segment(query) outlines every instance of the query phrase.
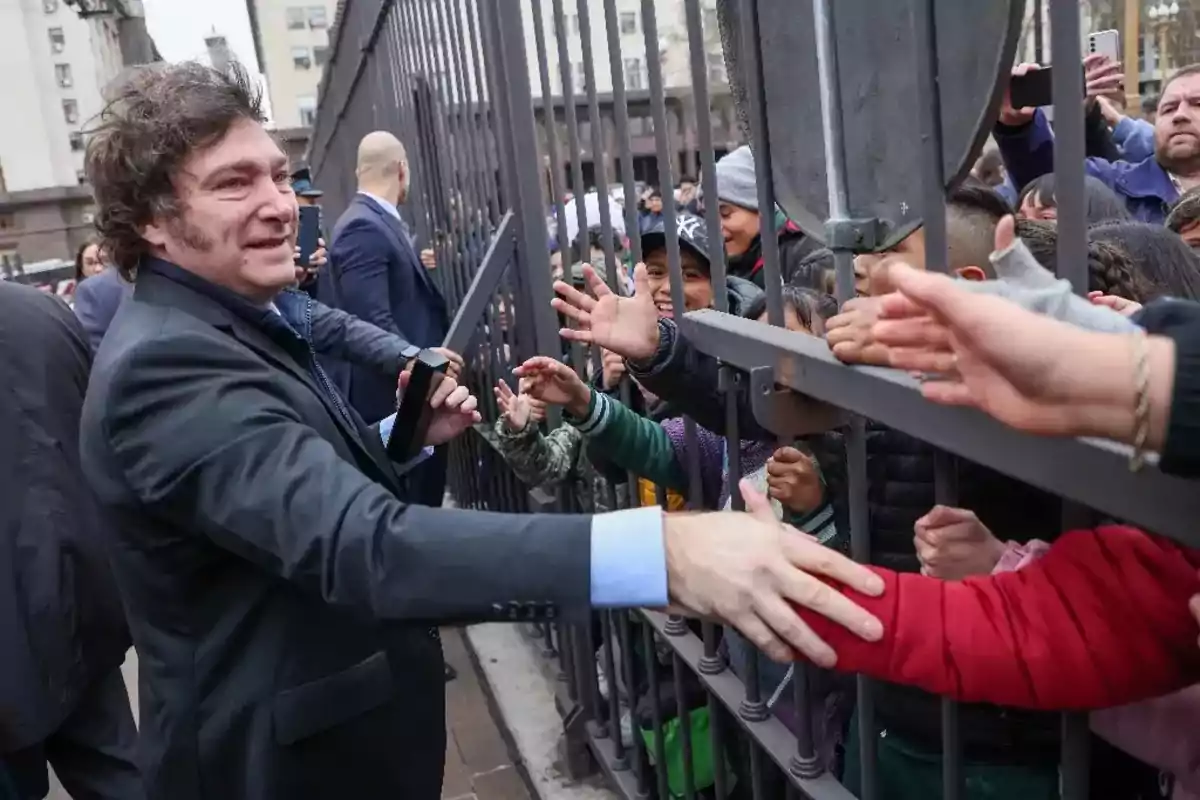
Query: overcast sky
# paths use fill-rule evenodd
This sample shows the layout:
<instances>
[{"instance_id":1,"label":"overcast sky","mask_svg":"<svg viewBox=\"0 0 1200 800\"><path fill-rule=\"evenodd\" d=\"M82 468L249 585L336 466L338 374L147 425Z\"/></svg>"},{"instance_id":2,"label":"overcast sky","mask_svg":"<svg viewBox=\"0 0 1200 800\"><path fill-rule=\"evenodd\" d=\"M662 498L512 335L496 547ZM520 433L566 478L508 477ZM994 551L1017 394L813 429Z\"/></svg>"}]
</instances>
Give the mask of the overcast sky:
<instances>
[{"instance_id":1,"label":"overcast sky","mask_svg":"<svg viewBox=\"0 0 1200 800\"><path fill-rule=\"evenodd\" d=\"M143 0L148 28L162 56L168 61L174 62L192 59L206 60L204 38L214 30L226 37L231 50L238 60L257 72L255 51L246 8L246 0Z\"/></svg>"}]
</instances>

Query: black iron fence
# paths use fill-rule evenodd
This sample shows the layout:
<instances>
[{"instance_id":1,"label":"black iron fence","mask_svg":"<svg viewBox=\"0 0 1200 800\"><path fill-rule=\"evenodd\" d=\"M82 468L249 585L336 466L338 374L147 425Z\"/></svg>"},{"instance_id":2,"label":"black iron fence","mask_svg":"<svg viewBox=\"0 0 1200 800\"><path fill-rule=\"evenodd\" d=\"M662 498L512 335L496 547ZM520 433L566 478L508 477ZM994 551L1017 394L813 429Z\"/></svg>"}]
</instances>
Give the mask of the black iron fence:
<instances>
[{"instance_id":1,"label":"black iron fence","mask_svg":"<svg viewBox=\"0 0 1200 800\"><path fill-rule=\"evenodd\" d=\"M500 455L491 423L498 415L491 388L527 356L564 353L551 300L552 250L569 270L567 186L620 198L620 214L601 201L590 219L581 195L572 205L576 230L598 227L611 287L620 290L620 262L641 260L627 87L648 90L659 183L667 194L696 151L706 202L717 196L710 89L716 42L742 128L756 155L758 208L782 210L835 253L839 297L852 296L854 254L886 248L923 223L930 269L946 269L945 191L965 174L992 126L1024 16L1020 0L976 4L952 0L720 0L341 0L309 158L331 211L340 211L353 195L355 152L362 135L379 128L393 131L408 145L411 194L403 210L421 246L435 250L437 279L457 316L450 342L469 358L469 381L485 406L486 423L454 447L451 490L463 506L512 511L569 509L586 499L566 484L551 492L522 485ZM733 674L720 628L648 612L603 612L588 625L541 626L529 632L561 667L564 729L575 770L598 764L625 797L852 797L835 776L838 760L823 753L814 697L848 697L855 709L861 798L876 797L876 686L862 676L830 689L828 676L799 663L782 677L752 654ZM975 412L929 405L907 376L840 365L820 340L789 336L729 315L725 291L716 291L716 311L688 313L679 323L684 335L723 364L719 387L730 397L749 390L757 421L784 440L792 439L815 399L844 410L851 548L857 560L871 560L864 419L882 422L940 448L935 467L938 503L955 504L955 458L967 457L1069 500L1064 525L1081 506L1193 543L1197 504L1188 485L1149 469L1132 475L1123 449L1096 442L1042 439L1013 432ZM1060 266L1079 291L1085 290L1082 95L1077 73L1054 71ZM1074 800L1089 797L1089 734L1085 715L1065 714L1051 759L1061 759L1061 795ZM943 796L964 796L963 741L956 704L944 700L941 715ZM1079 3L1051 0L1052 48L1059 63L1079 63ZM780 258L772 214L761 215L768 316L773 327L784 320ZM694 119L694 150L671 139L666 99L683 82ZM684 309L675 206L668 199L663 211L674 305ZM738 415L727 413L728 483L734 508L739 508ZM719 246L711 253L713 286L723 287L727 268ZM720 220L710 207L706 222L710 242L721 242ZM595 500L612 508L620 496L610 485ZM590 370L584 353L567 353L581 373ZM695 454L696 425L687 419L685 435ZM628 254L618 251L621 228L630 234ZM788 720L777 713L782 699L796 711ZM702 503L696 478L689 501ZM551 410L547 431L561 422Z\"/></svg>"}]
</instances>

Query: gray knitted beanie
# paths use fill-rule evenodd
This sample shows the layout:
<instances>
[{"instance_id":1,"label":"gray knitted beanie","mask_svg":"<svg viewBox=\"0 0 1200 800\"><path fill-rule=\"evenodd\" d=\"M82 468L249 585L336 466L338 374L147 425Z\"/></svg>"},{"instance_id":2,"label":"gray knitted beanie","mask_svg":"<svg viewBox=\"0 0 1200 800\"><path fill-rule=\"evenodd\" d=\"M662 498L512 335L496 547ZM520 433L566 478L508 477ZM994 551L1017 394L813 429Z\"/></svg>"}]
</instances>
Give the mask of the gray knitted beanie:
<instances>
[{"instance_id":1,"label":"gray knitted beanie","mask_svg":"<svg viewBox=\"0 0 1200 800\"><path fill-rule=\"evenodd\" d=\"M755 165L753 155L748 145L744 145L729 153L716 163L717 191L719 201L725 202L751 210L758 211L758 198Z\"/></svg>"}]
</instances>

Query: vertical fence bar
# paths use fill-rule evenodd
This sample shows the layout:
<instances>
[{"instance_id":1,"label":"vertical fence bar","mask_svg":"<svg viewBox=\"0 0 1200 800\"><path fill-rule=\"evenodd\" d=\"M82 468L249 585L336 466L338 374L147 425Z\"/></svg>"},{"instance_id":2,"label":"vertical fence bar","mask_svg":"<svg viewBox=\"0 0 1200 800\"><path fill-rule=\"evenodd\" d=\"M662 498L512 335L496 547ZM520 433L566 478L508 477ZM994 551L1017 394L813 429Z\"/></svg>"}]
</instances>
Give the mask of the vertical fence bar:
<instances>
[{"instance_id":1,"label":"vertical fence bar","mask_svg":"<svg viewBox=\"0 0 1200 800\"><path fill-rule=\"evenodd\" d=\"M532 316L534 321L537 352L554 353L558 348L558 321L550 303L552 296L549 256L545 244L545 225L542 210L540 181L536 170L525 169L518 172L515 185L516 195L513 207L519 222L517 238L518 259L527 271ZM496 54L500 58L511 106L508 134L514 164L536 164L538 160L536 134L527 64L525 56L522 14L518 13L496 14L497 42Z\"/></svg>"},{"instance_id":2,"label":"vertical fence bar","mask_svg":"<svg viewBox=\"0 0 1200 800\"><path fill-rule=\"evenodd\" d=\"M443 38L444 32L434 19L434 4L428 0L421 0L417 5L418 19L424 45L421 49L426 60L427 75L431 87L430 116L433 138L430 143L437 155L442 180L439 186L434 187L434 207L441 235L429 244L434 248L440 262L452 268L448 271L453 275L455 240L452 209L453 199L459 192L459 170L451 116L445 113L449 95L445 65L446 44Z\"/></svg>"},{"instance_id":3,"label":"vertical fence bar","mask_svg":"<svg viewBox=\"0 0 1200 800\"><path fill-rule=\"evenodd\" d=\"M685 20L689 50L689 64L693 96L695 101L701 169L701 185L710 198L706 216L708 240L713 243L723 242L719 215L716 208L717 184L711 122L707 55L699 0L685 0ZM710 691L707 696L710 725L710 739L713 756L714 796L721 800L729 794L724 753L725 741L720 721L723 716L722 702ZM701 674L714 675L724 671L725 664L718 652L718 627L705 621L702 625L703 656L698 666ZM728 293L722 290L726 283L726 264L723 246L713 245L709 253L711 281L717 310L727 312L729 308ZM736 489L735 480L730 486L731 498ZM732 397L726 395L727 406L733 403Z\"/></svg>"},{"instance_id":4,"label":"vertical fence bar","mask_svg":"<svg viewBox=\"0 0 1200 800\"><path fill-rule=\"evenodd\" d=\"M435 205L443 210L443 229L441 239L423 243L435 250L435 258L444 271L441 276L455 306L460 301L468 286L459 268L462 245L455 231L453 207L455 197L461 197L461 173L457 150L454 117L451 112L452 96L446 64L447 46L445 29L436 16L437 3L426 0L418 4L425 32L425 47L433 72L432 79L434 100L432 104L437 148L445 151L448 167L443 186L437 188L441 202Z\"/></svg>"},{"instance_id":5,"label":"vertical fence bar","mask_svg":"<svg viewBox=\"0 0 1200 800\"><path fill-rule=\"evenodd\" d=\"M459 208L460 224L466 228L464 235L476 242L476 255L481 257L487 243L483 227L477 223L482 220L482 209L485 203L485 190L482 184L482 171L476 159L474 113L474 105L469 74L465 64L466 37L461 25L461 0L441 0L438 6L438 16L451 44L450 60L452 64L451 74L455 90L450 100L455 110L454 116L458 130L457 144L461 162L465 164L467 175L463 182L467 190ZM447 3L453 7L453 12L447 7ZM477 265L472 263L472 273Z\"/></svg>"},{"instance_id":6,"label":"vertical fence bar","mask_svg":"<svg viewBox=\"0 0 1200 800\"><path fill-rule=\"evenodd\" d=\"M916 0L911 7L911 21L917 57L916 65L919 106L921 114L922 194L923 229L925 233L927 269L944 273L948 271L947 233L941 97L938 70L938 42L934 0ZM959 800L965 793L958 707L953 701L943 698L941 704L943 797L947 800ZM952 506L957 504L955 481L955 458L942 451L935 453L935 498L937 503Z\"/></svg>"},{"instance_id":7,"label":"vertical fence bar","mask_svg":"<svg viewBox=\"0 0 1200 800\"><path fill-rule=\"evenodd\" d=\"M559 175L562 165L558 144L557 114L549 74L541 0L536 0L532 4L532 15L542 97L543 126L546 132L548 167L556 225L556 238L562 261L564 281L571 283L571 262L566 223L564 198L565 191Z\"/></svg>"},{"instance_id":8,"label":"vertical fence bar","mask_svg":"<svg viewBox=\"0 0 1200 800\"><path fill-rule=\"evenodd\" d=\"M768 123L768 112L764 85L758 6L757 0L741 0L742 61L745 65L745 82L749 104L760 221L760 239L764 261L764 285L767 296L768 316L771 325L784 326L780 253L775 220L775 203Z\"/></svg>"},{"instance_id":9,"label":"vertical fence bar","mask_svg":"<svg viewBox=\"0 0 1200 800\"><path fill-rule=\"evenodd\" d=\"M648 755L640 739L640 734L634 714L636 710L635 702L638 692L638 684L631 622L629 612L620 612L618 623L618 634L622 659L622 670L626 687L630 697L631 719L631 728L633 739L634 761L634 770L639 796L643 797L649 794ZM641 620L640 625L648 624Z\"/></svg>"},{"instance_id":10,"label":"vertical fence bar","mask_svg":"<svg viewBox=\"0 0 1200 800\"><path fill-rule=\"evenodd\" d=\"M1033 0L1032 9L1032 22L1034 41L1034 61L1039 64L1043 63L1044 48L1043 41L1044 37L1043 22L1043 0ZM1132 2L1135 0L1126 0L1126 2Z\"/></svg>"},{"instance_id":11,"label":"vertical fence bar","mask_svg":"<svg viewBox=\"0 0 1200 800\"><path fill-rule=\"evenodd\" d=\"M845 177L845 159L842 112L839 82L838 55L835 44L832 0L812 0L816 52L818 61L818 80L821 97L821 112L829 204L828 228L848 221L849 211ZM864 419L856 416L849 422L846 437L849 514L852 556L858 561L868 564L871 559ZM860 800L874 800L877 795L876 783L877 739L875 729L874 694L870 680L862 675L857 677L857 716L861 763ZM854 296L853 251L834 249L838 300L844 302Z\"/></svg>"},{"instance_id":12,"label":"vertical fence bar","mask_svg":"<svg viewBox=\"0 0 1200 800\"><path fill-rule=\"evenodd\" d=\"M620 41L620 32L615 0L604 0L604 8L613 97L614 121L620 165L620 181L623 187L625 200L624 212L634 263L642 261L637 203L629 128L627 99Z\"/></svg>"},{"instance_id":13,"label":"vertical fence bar","mask_svg":"<svg viewBox=\"0 0 1200 800\"><path fill-rule=\"evenodd\" d=\"M614 648L617 641L616 632L612 617L618 612L601 612L601 625L604 654L604 668L608 686L608 706L609 730L613 745L614 759L612 765L613 771L624 771L629 769L622 731L622 717L620 705L618 675L615 668Z\"/></svg>"},{"instance_id":14,"label":"vertical fence bar","mask_svg":"<svg viewBox=\"0 0 1200 800\"><path fill-rule=\"evenodd\" d=\"M585 91L588 108L589 127L593 169L593 179L598 199L602 244L605 255L609 288L618 291L616 255L613 243L613 223L610 212L606 161L605 156L603 122L600 112L593 55L589 0L577 0L576 7L579 24L579 32L585 79ZM590 261L590 252L587 257Z\"/></svg>"},{"instance_id":15,"label":"vertical fence bar","mask_svg":"<svg viewBox=\"0 0 1200 800\"><path fill-rule=\"evenodd\" d=\"M1074 65L1082 61L1080 14L1078 3L1056 2L1050 5L1051 51L1059 67L1053 72L1052 89L1054 105L1056 194L1058 210L1057 260L1060 276L1069 279L1076 293L1085 294L1088 288L1088 271L1086 257L1086 226L1084 185L1085 165L1083 88ZM1064 713L1062 728L1062 795L1065 800L1085 800L1089 795L1089 750L1090 736L1086 715ZM1080 508L1064 503L1064 526L1073 528L1080 516Z\"/></svg>"},{"instance_id":16,"label":"vertical fence bar","mask_svg":"<svg viewBox=\"0 0 1200 800\"><path fill-rule=\"evenodd\" d=\"M684 769L683 784L683 797L687 800L692 800L696 796L694 755L691 734L691 717L684 686L684 675L686 666L683 660L672 650L671 658L672 664L672 674L680 736Z\"/></svg>"},{"instance_id":17,"label":"vertical fence bar","mask_svg":"<svg viewBox=\"0 0 1200 800\"><path fill-rule=\"evenodd\" d=\"M668 193L674 184L672 166L673 158L666 120L666 102L661 62L658 56L658 29L654 0L643 0L641 5L643 34L647 56L648 78L655 132L655 140L660 188ZM679 240L677 210L673 201L663 203L664 240L670 278L670 289L673 317L677 320L687 311ZM685 417L685 444L687 452L687 471L689 478L688 496L689 506L695 510L703 509L703 494L700 479L699 453L694 420ZM669 632L680 635L687 630L681 618L669 621ZM725 286L713 286L714 296L725 292Z\"/></svg>"},{"instance_id":18,"label":"vertical fence bar","mask_svg":"<svg viewBox=\"0 0 1200 800\"><path fill-rule=\"evenodd\" d=\"M565 119L567 127L569 154L569 160L571 167L572 185L577 219L577 237L585 237L587 228L585 195L586 189L583 176L573 74L563 6L563 0L552 0L553 22L556 40ZM566 242L564 253L569 253L572 242ZM570 265L570 261L564 258L564 265Z\"/></svg>"},{"instance_id":19,"label":"vertical fence bar","mask_svg":"<svg viewBox=\"0 0 1200 800\"><path fill-rule=\"evenodd\" d=\"M492 155L498 155L498 144L495 132L497 123L494 111L496 99L490 65L486 77L481 72L481 64L491 64L486 47L477 32L477 22L479 15L479 2L472 2L467 7L466 20L472 55L472 71L477 94L479 98L479 115L482 132L482 163L485 170L485 184L489 200L488 207L492 230L500 221L502 204L496 180L499 167Z\"/></svg>"},{"instance_id":20,"label":"vertical fence bar","mask_svg":"<svg viewBox=\"0 0 1200 800\"><path fill-rule=\"evenodd\" d=\"M701 186L710 200L705 214L709 241L715 243L723 241L719 214L716 207L716 201L718 188L715 167L715 153L712 142L711 107L707 72L708 66L699 0L685 0L685 18L689 48L689 57L692 89L697 111L697 126L701 168ZM724 247L713 246L710 255L711 280L714 287L723 287L726 282L726 265ZM716 292L716 309L724 312L728 312L728 295L723 292Z\"/></svg>"},{"instance_id":21,"label":"vertical fence bar","mask_svg":"<svg viewBox=\"0 0 1200 800\"><path fill-rule=\"evenodd\" d=\"M652 714L654 759L656 782L659 798L670 797L666 759L664 722L660 688L656 674L656 651L653 626L643 621L642 628L642 637L643 659L646 669L650 702Z\"/></svg>"},{"instance_id":22,"label":"vertical fence bar","mask_svg":"<svg viewBox=\"0 0 1200 800\"><path fill-rule=\"evenodd\" d=\"M439 27L445 32L445 38L450 47L447 56L447 69L451 90L447 98L449 113L456 132L454 138L460 173L458 177L460 187L456 201L452 208L452 219L459 241L459 297L464 297L487 247L486 233L482 224L483 218L480 209L483 202L480 172L474 158L475 150L471 143L474 126L468 123L466 116L472 107L469 91L469 79L462 61L463 36L446 4L451 3L457 8L462 0L441 0L435 8Z\"/></svg>"}]
</instances>

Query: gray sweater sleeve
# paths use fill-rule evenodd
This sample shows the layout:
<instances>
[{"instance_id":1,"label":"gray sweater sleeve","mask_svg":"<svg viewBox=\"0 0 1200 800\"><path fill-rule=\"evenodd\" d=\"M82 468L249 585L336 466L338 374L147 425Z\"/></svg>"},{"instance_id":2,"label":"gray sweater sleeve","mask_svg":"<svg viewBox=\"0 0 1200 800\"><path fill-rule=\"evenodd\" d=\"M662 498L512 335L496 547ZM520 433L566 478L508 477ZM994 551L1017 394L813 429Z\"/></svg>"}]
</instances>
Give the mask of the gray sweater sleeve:
<instances>
[{"instance_id":1,"label":"gray sweater sleeve","mask_svg":"<svg viewBox=\"0 0 1200 800\"><path fill-rule=\"evenodd\" d=\"M1129 333L1140 329L1130 319L1109 308L1092 304L1087 299L1074 294L1068 281L1059 279L1039 264L1022 241L1017 238L1008 249L991 253L990 259L999 280L977 281L964 281L960 284L969 291L1002 297L1015 303L1028 310L1093 331L1111 333Z\"/></svg>"}]
</instances>

